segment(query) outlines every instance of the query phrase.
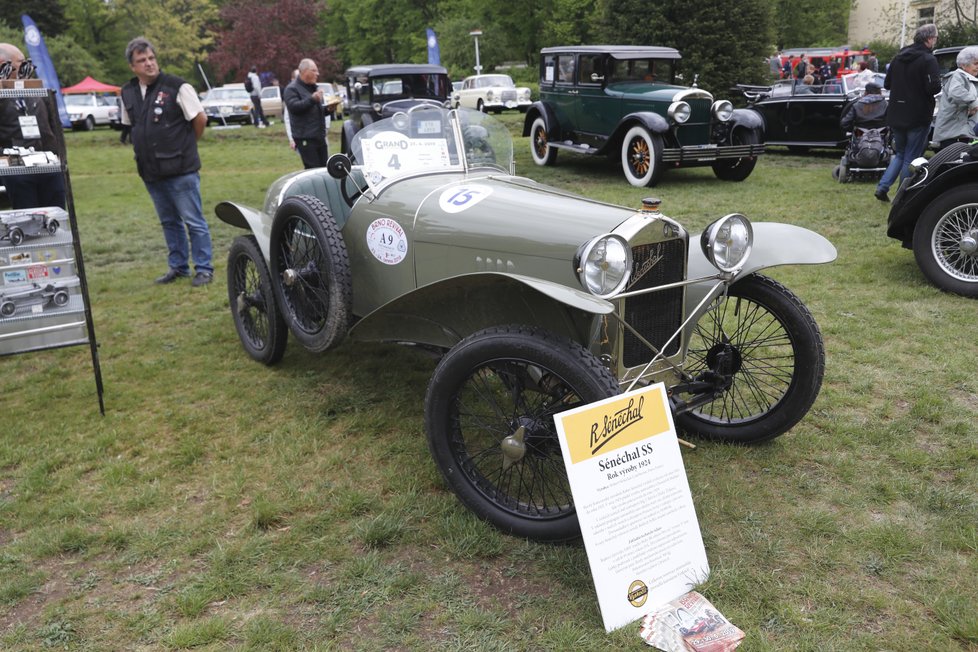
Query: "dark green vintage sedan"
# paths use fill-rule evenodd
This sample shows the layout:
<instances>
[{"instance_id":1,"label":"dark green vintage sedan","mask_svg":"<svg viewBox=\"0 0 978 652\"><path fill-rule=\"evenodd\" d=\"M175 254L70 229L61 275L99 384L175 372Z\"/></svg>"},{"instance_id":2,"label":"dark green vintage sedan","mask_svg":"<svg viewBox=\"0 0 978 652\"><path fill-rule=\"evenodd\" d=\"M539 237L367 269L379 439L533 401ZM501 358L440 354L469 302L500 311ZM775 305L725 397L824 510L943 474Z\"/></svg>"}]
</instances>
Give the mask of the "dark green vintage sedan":
<instances>
[{"instance_id":1,"label":"dark green vintage sedan","mask_svg":"<svg viewBox=\"0 0 978 652\"><path fill-rule=\"evenodd\" d=\"M650 199L640 207L616 207L513 175L512 140L507 128L492 116L468 109L418 108L363 127L351 140L352 155L334 154L327 167L288 174L271 185L261 209L224 201L215 209L221 220L251 232L234 240L228 261L228 289L232 318L245 351L265 365L281 360L288 332L308 351L324 352L347 338L412 345L441 358L426 392L425 423L430 450L446 481L468 508L506 532L552 542L579 536L579 527L553 421L556 413L658 381L667 385L676 422L686 433L732 442L757 442L780 436L804 417L818 394L824 369L824 345L813 316L788 288L756 272L773 265L826 263L835 258L835 248L820 235L793 225L751 222L736 212L719 219L702 234L691 235Z\"/></svg>"},{"instance_id":2,"label":"dark green vintage sedan","mask_svg":"<svg viewBox=\"0 0 978 652\"><path fill-rule=\"evenodd\" d=\"M705 89L677 85L677 65L681 57L678 51L664 46L558 46L541 50L540 73L540 100L528 109L522 135L531 137L531 153L537 165L553 165L560 150L590 155L599 154L620 162L626 179L634 186L655 186L665 168L711 165L717 178L740 182L750 175L758 157L763 151L763 118L751 109L734 109L729 100L715 100Z\"/></svg>"}]
</instances>

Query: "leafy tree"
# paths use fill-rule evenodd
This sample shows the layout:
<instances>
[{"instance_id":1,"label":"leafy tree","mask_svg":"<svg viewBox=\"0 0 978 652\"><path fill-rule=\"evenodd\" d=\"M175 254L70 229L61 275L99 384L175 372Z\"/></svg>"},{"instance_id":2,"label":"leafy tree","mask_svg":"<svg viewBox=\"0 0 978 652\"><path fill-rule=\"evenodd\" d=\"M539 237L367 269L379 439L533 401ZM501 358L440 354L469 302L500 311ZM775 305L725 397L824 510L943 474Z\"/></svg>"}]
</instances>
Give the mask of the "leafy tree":
<instances>
[{"instance_id":1,"label":"leafy tree","mask_svg":"<svg viewBox=\"0 0 978 652\"><path fill-rule=\"evenodd\" d=\"M121 16L116 10L114 5L103 0L64 0L65 14L69 21L68 36L99 62L97 75L95 69L87 73L100 80L120 85L133 76L124 58L125 47L130 37L121 30Z\"/></svg>"},{"instance_id":2,"label":"leafy tree","mask_svg":"<svg viewBox=\"0 0 978 652\"><path fill-rule=\"evenodd\" d=\"M44 35L44 40L60 83L62 87L73 85L88 75L98 78L104 73L101 65L95 58L82 48L69 36L65 35L50 37ZM10 43L17 46L26 56L28 52L24 39L24 30L20 27L14 27L6 23L0 23L0 42Z\"/></svg>"},{"instance_id":3,"label":"leafy tree","mask_svg":"<svg viewBox=\"0 0 978 652\"><path fill-rule=\"evenodd\" d=\"M774 0L774 24L778 48L807 47L824 46L829 47L845 44L848 36L848 17L852 0L821 0L817 2L799 2L795 0Z\"/></svg>"},{"instance_id":4,"label":"leafy tree","mask_svg":"<svg viewBox=\"0 0 978 652\"><path fill-rule=\"evenodd\" d=\"M411 63L427 63L426 30L434 21L433 3L410 0L332 0L329 4L326 27L327 42L337 43L345 64Z\"/></svg>"},{"instance_id":5,"label":"leafy tree","mask_svg":"<svg viewBox=\"0 0 978 652\"><path fill-rule=\"evenodd\" d=\"M21 15L28 14L38 27L47 42L48 37L58 36L68 29L68 23L61 3L57 0L0 0L0 16L4 17L5 21L13 27L17 28L22 26Z\"/></svg>"},{"instance_id":6,"label":"leafy tree","mask_svg":"<svg viewBox=\"0 0 978 652\"><path fill-rule=\"evenodd\" d=\"M217 33L215 49L209 61L220 80L242 79L252 66L257 66L260 71L271 71L283 85L290 80L292 72L303 57L315 60L322 80L335 79L342 71L342 65L338 60L335 48L324 46L317 30L326 7L321 3L298 0L278 0L270 5L260 0L245 0L224 6L220 11L220 17L226 27Z\"/></svg>"},{"instance_id":7,"label":"leafy tree","mask_svg":"<svg viewBox=\"0 0 978 652\"><path fill-rule=\"evenodd\" d=\"M596 0L553 0L553 10L543 25L541 40L543 44L541 47L591 43L595 42L593 35L596 25L594 19Z\"/></svg>"},{"instance_id":8,"label":"leafy tree","mask_svg":"<svg viewBox=\"0 0 978 652\"><path fill-rule=\"evenodd\" d=\"M772 32L769 0L743 0L725 5L724 11L718 11L715 3L705 0L663 0L652 5L643 0L597 0L600 19L597 35L603 42L642 45L659 45L677 48L683 55L683 69L687 83L692 83L694 75L698 75L698 85L721 97L728 95L728 89L738 83L761 83L766 79L767 69L763 58L769 54Z\"/></svg>"}]
</instances>

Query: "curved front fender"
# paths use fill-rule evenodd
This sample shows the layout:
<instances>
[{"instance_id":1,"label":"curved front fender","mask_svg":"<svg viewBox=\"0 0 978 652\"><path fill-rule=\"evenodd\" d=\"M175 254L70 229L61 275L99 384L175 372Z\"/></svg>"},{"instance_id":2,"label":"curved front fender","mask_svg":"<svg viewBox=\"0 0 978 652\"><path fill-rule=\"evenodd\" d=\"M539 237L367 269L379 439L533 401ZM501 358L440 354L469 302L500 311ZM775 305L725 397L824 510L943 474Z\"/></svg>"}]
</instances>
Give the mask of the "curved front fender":
<instances>
[{"instance_id":1,"label":"curved front fender","mask_svg":"<svg viewBox=\"0 0 978 652\"><path fill-rule=\"evenodd\" d=\"M539 279L505 273L478 273L459 276L431 283L385 304L359 321L350 332L350 338L365 341L398 341L419 343L449 349L469 334L488 327L511 323L538 325L550 331L582 343L587 343L594 315L610 314L614 309L611 303L583 291Z\"/></svg>"},{"instance_id":2,"label":"curved front fender","mask_svg":"<svg viewBox=\"0 0 978 652\"><path fill-rule=\"evenodd\" d=\"M228 201L224 201L217 204L215 208L215 213L219 219L226 223L239 228L251 230L257 241L267 264L270 259L270 233L272 220L262 212L243 205Z\"/></svg>"},{"instance_id":3,"label":"curved front fender","mask_svg":"<svg viewBox=\"0 0 978 652\"><path fill-rule=\"evenodd\" d=\"M522 136L526 137L530 136L530 130L535 119L539 116L543 117L548 135L548 139L557 137L556 128L558 122L551 107L542 101L538 101L531 104L528 108L525 114Z\"/></svg>"},{"instance_id":4,"label":"curved front fender","mask_svg":"<svg viewBox=\"0 0 978 652\"><path fill-rule=\"evenodd\" d=\"M752 222L754 236L752 252L744 268L737 274L736 278L741 278L762 269L776 266L794 264L804 265L829 263L837 258L837 250L827 238L806 228L788 224L768 222ZM699 245L700 233L690 237L690 244L688 262L688 278L694 278L715 275L717 271L706 258ZM691 311L715 284L715 281L690 285L687 297L687 310Z\"/></svg>"},{"instance_id":5,"label":"curved front fender","mask_svg":"<svg viewBox=\"0 0 978 652\"><path fill-rule=\"evenodd\" d=\"M733 126L764 130L765 125L763 116L760 112L753 109L735 109L732 114L730 122Z\"/></svg>"}]
</instances>

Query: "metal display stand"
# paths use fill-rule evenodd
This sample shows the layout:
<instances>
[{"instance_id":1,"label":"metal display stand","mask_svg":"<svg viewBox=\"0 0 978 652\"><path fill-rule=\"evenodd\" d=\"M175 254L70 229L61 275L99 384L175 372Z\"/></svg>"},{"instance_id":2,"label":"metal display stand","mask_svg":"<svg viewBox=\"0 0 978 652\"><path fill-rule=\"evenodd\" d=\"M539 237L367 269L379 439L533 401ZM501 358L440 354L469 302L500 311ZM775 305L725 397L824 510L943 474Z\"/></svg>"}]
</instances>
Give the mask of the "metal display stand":
<instances>
[{"instance_id":1,"label":"metal display stand","mask_svg":"<svg viewBox=\"0 0 978 652\"><path fill-rule=\"evenodd\" d=\"M11 225L15 214L34 230L12 236L9 227L0 226L0 356L86 344L90 347L100 412L104 415L103 386L88 288L67 163L64 135L59 121L55 121L56 153L60 164L26 166L18 165L0 166L0 185L4 176L39 174L56 172L63 174L66 193L66 212L42 208L0 212L0 219L6 217ZM46 103L49 115L58 116L54 92L41 88L0 89L0 101L41 97ZM59 224L43 229L54 216Z\"/></svg>"}]
</instances>

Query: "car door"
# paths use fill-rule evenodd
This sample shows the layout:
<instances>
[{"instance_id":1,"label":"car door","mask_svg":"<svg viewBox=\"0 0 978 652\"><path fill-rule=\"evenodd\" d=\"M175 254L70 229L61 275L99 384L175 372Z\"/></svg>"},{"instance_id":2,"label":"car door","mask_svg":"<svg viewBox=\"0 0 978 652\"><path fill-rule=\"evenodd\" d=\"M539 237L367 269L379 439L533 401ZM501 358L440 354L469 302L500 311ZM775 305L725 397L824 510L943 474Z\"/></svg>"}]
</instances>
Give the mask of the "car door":
<instances>
[{"instance_id":1,"label":"car door","mask_svg":"<svg viewBox=\"0 0 978 652\"><path fill-rule=\"evenodd\" d=\"M609 94L605 89L606 73L605 67L606 55L583 53L578 56L576 77L578 94L574 111L578 142L597 148L603 146L608 136L620 118L620 98Z\"/></svg>"},{"instance_id":2,"label":"car door","mask_svg":"<svg viewBox=\"0 0 978 652\"><path fill-rule=\"evenodd\" d=\"M801 144L836 144L844 141L844 136L839 124L845 97L841 90L841 84L832 82L823 86L815 88L816 92L809 94L800 94L796 92L791 98L788 112L786 140Z\"/></svg>"},{"instance_id":3,"label":"car door","mask_svg":"<svg viewBox=\"0 0 978 652\"><path fill-rule=\"evenodd\" d=\"M576 135L573 133L577 101L579 93L576 83L576 55L572 53L561 53L553 57L550 67L545 62L545 70L552 75L553 85L550 93L549 104L556 114L562 139L566 137L576 139Z\"/></svg>"}]
</instances>

